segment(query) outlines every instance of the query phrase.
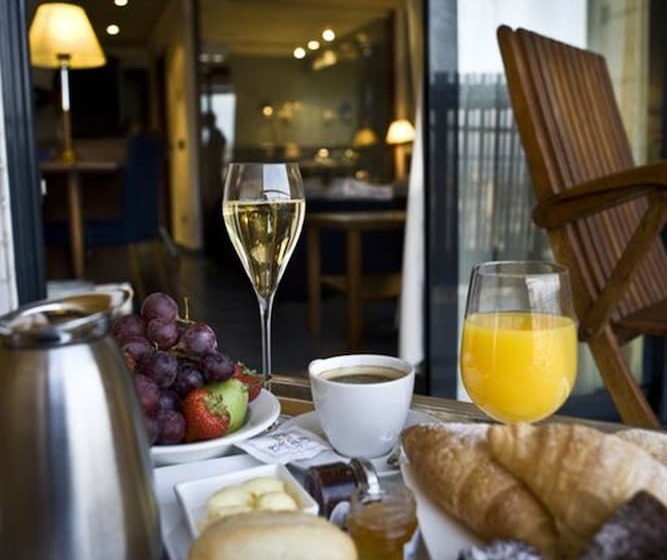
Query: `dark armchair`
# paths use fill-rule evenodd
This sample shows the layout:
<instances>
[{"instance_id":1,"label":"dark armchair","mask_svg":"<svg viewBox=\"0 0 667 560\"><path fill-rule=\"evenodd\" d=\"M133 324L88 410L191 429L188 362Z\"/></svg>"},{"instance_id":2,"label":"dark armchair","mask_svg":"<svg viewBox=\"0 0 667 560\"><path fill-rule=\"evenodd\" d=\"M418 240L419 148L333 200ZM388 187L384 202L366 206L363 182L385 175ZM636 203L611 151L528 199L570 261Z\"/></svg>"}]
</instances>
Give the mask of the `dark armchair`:
<instances>
[{"instance_id":1,"label":"dark armchair","mask_svg":"<svg viewBox=\"0 0 667 560\"><path fill-rule=\"evenodd\" d=\"M164 268L160 232L161 179L163 162L163 144L158 137L146 134L140 134L129 137L122 186L121 215L116 219L85 220L85 241L88 248L117 245L125 245L127 249L135 289L141 298L145 294L145 290L139 252L140 246L145 244L150 245L154 256L155 268L163 285L167 286L167 276Z\"/></svg>"}]
</instances>

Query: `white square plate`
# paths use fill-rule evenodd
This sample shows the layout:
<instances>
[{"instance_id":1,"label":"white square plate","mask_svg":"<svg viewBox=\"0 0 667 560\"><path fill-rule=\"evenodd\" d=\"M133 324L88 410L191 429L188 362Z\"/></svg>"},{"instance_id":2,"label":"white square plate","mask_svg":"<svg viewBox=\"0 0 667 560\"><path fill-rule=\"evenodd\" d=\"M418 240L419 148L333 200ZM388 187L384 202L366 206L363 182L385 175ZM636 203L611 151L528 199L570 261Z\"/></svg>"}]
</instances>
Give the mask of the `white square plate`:
<instances>
[{"instance_id":1,"label":"white square plate","mask_svg":"<svg viewBox=\"0 0 667 560\"><path fill-rule=\"evenodd\" d=\"M187 560L189 550L192 540L182 508L173 489L177 483L200 479L225 473L231 473L263 464L246 453L201 461L167 466L154 469L154 480L155 492L160 504L160 520L162 536L166 551L165 557L171 560Z\"/></svg>"},{"instance_id":2,"label":"white square plate","mask_svg":"<svg viewBox=\"0 0 667 560\"><path fill-rule=\"evenodd\" d=\"M210 496L223 488L239 485L248 480L258 477L276 477L284 482L286 492L296 501L300 511L316 515L318 511L318 505L293 476L282 464L267 464L234 472L176 484L174 490L183 510L191 534L193 538L197 537L207 518L207 502Z\"/></svg>"}]
</instances>

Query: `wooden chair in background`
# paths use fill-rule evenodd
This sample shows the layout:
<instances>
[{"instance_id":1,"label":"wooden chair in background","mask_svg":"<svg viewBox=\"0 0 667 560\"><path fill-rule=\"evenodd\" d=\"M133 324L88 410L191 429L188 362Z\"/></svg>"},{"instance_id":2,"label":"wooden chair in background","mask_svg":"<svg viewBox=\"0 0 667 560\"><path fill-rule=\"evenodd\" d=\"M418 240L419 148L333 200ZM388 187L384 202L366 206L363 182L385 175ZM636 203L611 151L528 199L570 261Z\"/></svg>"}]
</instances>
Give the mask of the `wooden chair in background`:
<instances>
[{"instance_id":1,"label":"wooden chair in background","mask_svg":"<svg viewBox=\"0 0 667 560\"><path fill-rule=\"evenodd\" d=\"M613 91L605 59L596 53L568 45L523 29L514 30L502 25L498 30L498 38L515 116L524 147L537 201L532 215L536 225L547 230L555 259L569 267L579 323L579 340L587 342L611 397L623 421L630 424L657 427L660 423L625 361L621 346L639 334L667 336L667 254L660 237L667 215L667 163L639 166L635 164Z\"/></svg>"},{"instance_id":2,"label":"wooden chair in background","mask_svg":"<svg viewBox=\"0 0 667 560\"><path fill-rule=\"evenodd\" d=\"M140 251L145 246L151 249L155 271L163 290L168 291L169 283L164 260L164 248L160 230L161 180L164 152L162 141L153 134L136 134L129 138L123 176L121 214L113 219L86 219L85 224L85 239L87 248L114 246L124 246L127 250L133 285L139 301L147 295L143 273L147 268Z\"/></svg>"}]
</instances>

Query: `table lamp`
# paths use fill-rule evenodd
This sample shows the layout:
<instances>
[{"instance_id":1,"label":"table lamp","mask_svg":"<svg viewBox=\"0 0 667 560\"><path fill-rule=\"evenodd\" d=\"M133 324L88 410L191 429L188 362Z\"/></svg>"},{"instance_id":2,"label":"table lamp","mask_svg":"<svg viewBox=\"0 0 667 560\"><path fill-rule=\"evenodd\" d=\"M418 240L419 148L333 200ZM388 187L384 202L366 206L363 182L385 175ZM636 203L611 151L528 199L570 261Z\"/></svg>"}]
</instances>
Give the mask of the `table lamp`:
<instances>
[{"instance_id":1,"label":"table lamp","mask_svg":"<svg viewBox=\"0 0 667 560\"><path fill-rule=\"evenodd\" d=\"M352 142L353 147L358 148L363 148L375 145L378 143L378 139L373 129L366 125L364 125L355 132Z\"/></svg>"},{"instance_id":2,"label":"table lamp","mask_svg":"<svg viewBox=\"0 0 667 560\"><path fill-rule=\"evenodd\" d=\"M65 3L45 3L38 6L29 31L29 39L31 55L31 62L34 66L60 69L61 89L61 99L63 126L64 146L60 157L62 161L72 162L76 160L76 155L72 144L69 85L69 69L92 68L105 65L106 59L85 11L82 7Z\"/></svg>"},{"instance_id":3,"label":"table lamp","mask_svg":"<svg viewBox=\"0 0 667 560\"><path fill-rule=\"evenodd\" d=\"M415 140L415 130L413 125L406 119L397 119L390 123L386 137L386 143L396 146L395 160L396 178L399 182L405 180L406 176L407 165L406 160L410 152L407 146Z\"/></svg>"},{"instance_id":4,"label":"table lamp","mask_svg":"<svg viewBox=\"0 0 667 560\"><path fill-rule=\"evenodd\" d=\"M413 125L406 119L397 119L390 123L386 138L386 143L396 145L413 142L415 138L415 130Z\"/></svg>"}]
</instances>

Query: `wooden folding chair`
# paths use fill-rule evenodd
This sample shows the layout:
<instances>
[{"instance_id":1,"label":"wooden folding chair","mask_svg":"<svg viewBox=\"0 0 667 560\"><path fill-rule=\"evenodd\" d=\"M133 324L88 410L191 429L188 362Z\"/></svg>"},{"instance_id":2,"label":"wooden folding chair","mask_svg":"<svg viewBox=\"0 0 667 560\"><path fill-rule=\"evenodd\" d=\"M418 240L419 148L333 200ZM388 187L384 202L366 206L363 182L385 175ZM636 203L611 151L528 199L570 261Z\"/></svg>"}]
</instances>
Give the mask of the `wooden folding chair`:
<instances>
[{"instance_id":1,"label":"wooden folding chair","mask_svg":"<svg viewBox=\"0 0 667 560\"><path fill-rule=\"evenodd\" d=\"M534 224L547 230L555 259L570 268L580 340L587 342L609 392L624 423L657 427L659 422L624 359L620 346L640 334L667 335L667 255L660 236L667 214L667 163L639 166L635 164L613 91L605 59L598 54L568 45L523 29L514 30L502 25L498 30L498 39L507 77L508 87L518 127L524 147L537 201L533 214Z\"/></svg>"}]
</instances>

